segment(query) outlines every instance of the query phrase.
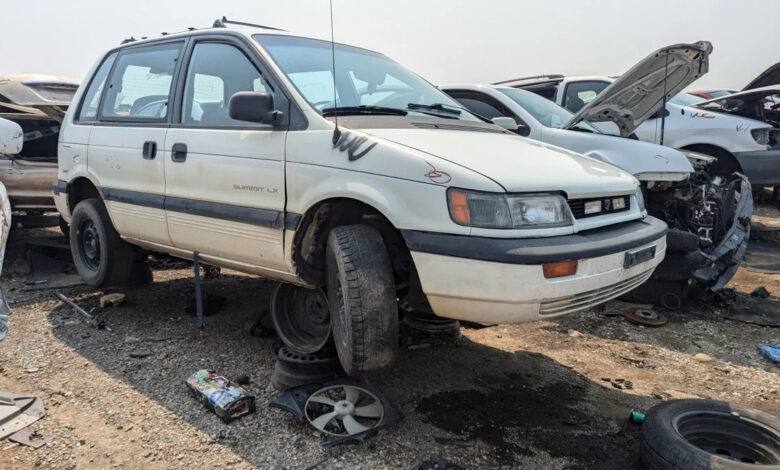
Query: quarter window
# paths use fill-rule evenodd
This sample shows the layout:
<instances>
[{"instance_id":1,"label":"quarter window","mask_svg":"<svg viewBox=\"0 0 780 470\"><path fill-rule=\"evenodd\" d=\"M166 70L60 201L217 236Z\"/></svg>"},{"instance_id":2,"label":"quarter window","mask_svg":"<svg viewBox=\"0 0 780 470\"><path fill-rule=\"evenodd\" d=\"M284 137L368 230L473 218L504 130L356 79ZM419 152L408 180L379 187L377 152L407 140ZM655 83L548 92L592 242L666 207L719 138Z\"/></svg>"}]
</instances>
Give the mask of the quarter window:
<instances>
[{"instance_id":1,"label":"quarter window","mask_svg":"<svg viewBox=\"0 0 780 470\"><path fill-rule=\"evenodd\" d=\"M185 89L182 119L183 123L210 125L247 125L242 121L233 120L228 113L229 98L235 93L244 91L269 92L262 75L241 50L231 45L220 43L198 43L194 48L190 62Z\"/></svg>"},{"instance_id":2,"label":"quarter window","mask_svg":"<svg viewBox=\"0 0 780 470\"><path fill-rule=\"evenodd\" d=\"M108 74L116 58L117 54L113 53L102 63L96 72L83 99L78 118L78 121L90 121L95 120L100 100Z\"/></svg>"},{"instance_id":3,"label":"quarter window","mask_svg":"<svg viewBox=\"0 0 780 470\"><path fill-rule=\"evenodd\" d=\"M102 118L110 120L147 121L163 121L167 116L174 72L181 50L181 44L167 45L128 49L120 53L109 83L109 87L102 108Z\"/></svg>"}]
</instances>

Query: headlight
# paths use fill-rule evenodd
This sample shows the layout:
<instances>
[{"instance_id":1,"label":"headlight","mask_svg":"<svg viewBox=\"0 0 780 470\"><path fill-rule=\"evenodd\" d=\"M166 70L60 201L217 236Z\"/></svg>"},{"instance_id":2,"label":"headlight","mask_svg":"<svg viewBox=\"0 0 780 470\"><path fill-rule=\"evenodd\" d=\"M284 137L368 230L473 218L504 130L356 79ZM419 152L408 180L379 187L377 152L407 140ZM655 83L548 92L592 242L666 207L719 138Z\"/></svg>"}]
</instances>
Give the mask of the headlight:
<instances>
[{"instance_id":1,"label":"headlight","mask_svg":"<svg viewBox=\"0 0 780 470\"><path fill-rule=\"evenodd\" d=\"M645 206L645 202L643 192L641 186L637 188L636 194L636 198L638 206L638 210L641 212L644 212L646 208Z\"/></svg>"},{"instance_id":2,"label":"headlight","mask_svg":"<svg viewBox=\"0 0 780 470\"><path fill-rule=\"evenodd\" d=\"M565 199L559 195L511 195L471 191L451 188L448 191L448 202L451 218L458 224L472 227L510 229L514 228L523 229L567 226L572 224L572 216Z\"/></svg>"}]
</instances>

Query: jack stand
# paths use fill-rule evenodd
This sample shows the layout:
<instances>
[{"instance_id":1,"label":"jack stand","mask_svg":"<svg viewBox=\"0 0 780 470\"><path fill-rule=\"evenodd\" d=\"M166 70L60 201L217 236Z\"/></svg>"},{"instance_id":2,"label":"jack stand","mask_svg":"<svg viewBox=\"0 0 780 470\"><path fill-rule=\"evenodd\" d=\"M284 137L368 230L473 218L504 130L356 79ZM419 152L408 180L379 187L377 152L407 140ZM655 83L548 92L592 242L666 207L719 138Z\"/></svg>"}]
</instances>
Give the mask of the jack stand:
<instances>
[{"instance_id":1,"label":"jack stand","mask_svg":"<svg viewBox=\"0 0 780 470\"><path fill-rule=\"evenodd\" d=\"M195 283L195 298L197 321L198 330L201 335L204 333L203 311L201 289L201 281L199 265L199 251L194 252L193 260Z\"/></svg>"}]
</instances>

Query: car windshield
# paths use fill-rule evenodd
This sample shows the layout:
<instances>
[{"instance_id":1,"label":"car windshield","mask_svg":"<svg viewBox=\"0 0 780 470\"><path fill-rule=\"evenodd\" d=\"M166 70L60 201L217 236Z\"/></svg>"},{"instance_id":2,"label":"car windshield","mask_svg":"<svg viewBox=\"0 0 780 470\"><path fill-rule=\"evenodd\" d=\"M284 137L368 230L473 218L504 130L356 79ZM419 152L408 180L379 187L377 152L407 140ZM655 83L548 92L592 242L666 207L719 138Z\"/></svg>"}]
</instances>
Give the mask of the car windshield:
<instances>
[{"instance_id":1,"label":"car windshield","mask_svg":"<svg viewBox=\"0 0 780 470\"><path fill-rule=\"evenodd\" d=\"M684 106L691 106L700 102L705 101L702 97L694 95L684 92L683 92L676 95L669 100L669 102L679 105Z\"/></svg>"},{"instance_id":2,"label":"car windshield","mask_svg":"<svg viewBox=\"0 0 780 470\"><path fill-rule=\"evenodd\" d=\"M422 78L382 54L359 48L335 43L336 96L334 101L333 58L330 42L291 36L275 35L255 35L254 39L260 43L308 102L322 114L333 114L333 108L342 109L351 113L372 114L386 114L394 110L401 110L410 115L434 115L446 118L474 121L482 121Z\"/></svg>"},{"instance_id":3,"label":"car windshield","mask_svg":"<svg viewBox=\"0 0 780 470\"><path fill-rule=\"evenodd\" d=\"M570 121L574 114L570 111L545 98L540 96L535 93L523 90L511 88L498 88L499 91L510 98L530 114L545 127L557 128L561 128ZM592 124L586 121L581 121L573 127L597 133L602 133L602 131Z\"/></svg>"}]
</instances>

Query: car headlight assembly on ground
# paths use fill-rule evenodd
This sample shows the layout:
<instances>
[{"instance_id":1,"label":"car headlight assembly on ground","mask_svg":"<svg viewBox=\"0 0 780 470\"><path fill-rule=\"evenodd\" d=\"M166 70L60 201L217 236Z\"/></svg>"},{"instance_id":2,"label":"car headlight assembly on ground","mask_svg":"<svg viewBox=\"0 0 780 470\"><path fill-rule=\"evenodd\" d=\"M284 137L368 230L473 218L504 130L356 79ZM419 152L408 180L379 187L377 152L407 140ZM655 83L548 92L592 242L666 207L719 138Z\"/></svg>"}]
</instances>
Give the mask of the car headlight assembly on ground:
<instances>
[{"instance_id":1,"label":"car headlight assembly on ground","mask_svg":"<svg viewBox=\"0 0 780 470\"><path fill-rule=\"evenodd\" d=\"M448 205L452 219L460 225L483 228L508 229L544 228L568 226L572 224L573 219L566 201L562 196L553 194L523 195L511 195L450 188L448 192Z\"/></svg>"}]
</instances>

